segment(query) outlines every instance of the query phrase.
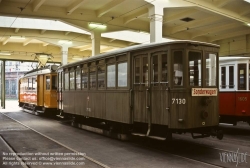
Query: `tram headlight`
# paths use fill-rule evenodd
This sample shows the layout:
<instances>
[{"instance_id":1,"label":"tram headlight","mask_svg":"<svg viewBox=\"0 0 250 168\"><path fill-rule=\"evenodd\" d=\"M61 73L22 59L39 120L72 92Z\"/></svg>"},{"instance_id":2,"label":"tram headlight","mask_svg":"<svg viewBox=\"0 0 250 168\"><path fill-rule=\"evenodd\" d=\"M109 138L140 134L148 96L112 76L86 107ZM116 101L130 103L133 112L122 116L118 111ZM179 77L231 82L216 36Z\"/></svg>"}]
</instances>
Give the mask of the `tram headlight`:
<instances>
[{"instance_id":1,"label":"tram headlight","mask_svg":"<svg viewBox=\"0 0 250 168\"><path fill-rule=\"evenodd\" d=\"M206 119L208 116L208 112L206 111L201 111L201 117L202 119Z\"/></svg>"}]
</instances>

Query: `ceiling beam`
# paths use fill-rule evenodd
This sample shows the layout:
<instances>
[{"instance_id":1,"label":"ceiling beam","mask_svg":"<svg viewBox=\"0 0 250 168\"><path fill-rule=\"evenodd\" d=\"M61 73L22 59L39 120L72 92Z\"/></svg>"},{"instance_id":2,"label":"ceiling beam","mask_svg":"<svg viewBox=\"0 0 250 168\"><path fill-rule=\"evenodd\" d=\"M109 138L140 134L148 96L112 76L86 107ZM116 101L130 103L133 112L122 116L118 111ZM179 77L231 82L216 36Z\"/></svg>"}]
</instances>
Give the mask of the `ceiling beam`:
<instances>
[{"instance_id":1,"label":"ceiling beam","mask_svg":"<svg viewBox=\"0 0 250 168\"><path fill-rule=\"evenodd\" d=\"M238 27L240 26L236 23L232 23L226 24L222 23L221 25L217 26L209 27L205 29L204 28L202 32L196 32L191 35L191 39L193 39L197 37L206 35L218 32L225 30L227 30L233 28Z\"/></svg>"},{"instance_id":2,"label":"ceiling beam","mask_svg":"<svg viewBox=\"0 0 250 168\"><path fill-rule=\"evenodd\" d=\"M44 47L50 44L48 43L43 43L43 45Z\"/></svg>"},{"instance_id":3,"label":"ceiling beam","mask_svg":"<svg viewBox=\"0 0 250 168\"><path fill-rule=\"evenodd\" d=\"M114 0L109 3L105 5L100 9L96 11L97 17L101 17L102 16L108 12L112 9L119 5L126 0Z\"/></svg>"},{"instance_id":4,"label":"ceiling beam","mask_svg":"<svg viewBox=\"0 0 250 168\"><path fill-rule=\"evenodd\" d=\"M242 22L243 23L250 23L250 18L242 18L240 14L236 12L229 10L221 8L219 8L215 5L210 3L210 1L198 0L183 0L190 3L194 5L203 9L207 10L216 14L218 14L231 19Z\"/></svg>"},{"instance_id":5,"label":"ceiling beam","mask_svg":"<svg viewBox=\"0 0 250 168\"><path fill-rule=\"evenodd\" d=\"M109 42L112 42L116 40L115 38L111 39L110 38Z\"/></svg>"},{"instance_id":6,"label":"ceiling beam","mask_svg":"<svg viewBox=\"0 0 250 168\"><path fill-rule=\"evenodd\" d=\"M115 48L111 47L107 47L103 49L101 49L101 53L106 52L110 51L108 50L113 50Z\"/></svg>"},{"instance_id":7,"label":"ceiling beam","mask_svg":"<svg viewBox=\"0 0 250 168\"><path fill-rule=\"evenodd\" d=\"M219 8L221 8L227 5L227 4L231 2L230 0L223 0L221 1L220 1L215 5Z\"/></svg>"},{"instance_id":8,"label":"ceiling beam","mask_svg":"<svg viewBox=\"0 0 250 168\"><path fill-rule=\"evenodd\" d=\"M70 32L71 31L66 31L68 32L65 32L66 37Z\"/></svg>"},{"instance_id":9,"label":"ceiling beam","mask_svg":"<svg viewBox=\"0 0 250 168\"><path fill-rule=\"evenodd\" d=\"M3 42L2 44L4 45L7 44L8 40L9 42L10 37L7 37Z\"/></svg>"},{"instance_id":10,"label":"ceiling beam","mask_svg":"<svg viewBox=\"0 0 250 168\"><path fill-rule=\"evenodd\" d=\"M19 29L20 28L16 28L15 31L15 33L18 33Z\"/></svg>"},{"instance_id":11,"label":"ceiling beam","mask_svg":"<svg viewBox=\"0 0 250 168\"><path fill-rule=\"evenodd\" d=\"M240 15L243 16L248 15L250 12L250 10L248 8L244 10L241 11L243 12L240 12Z\"/></svg>"},{"instance_id":12,"label":"ceiling beam","mask_svg":"<svg viewBox=\"0 0 250 168\"><path fill-rule=\"evenodd\" d=\"M246 30L244 31L240 31L233 33L229 33L223 34L218 36L218 35L212 38L209 38L209 42L213 42L219 40L225 39L233 37L242 36L240 35L250 34L250 30Z\"/></svg>"},{"instance_id":13,"label":"ceiling beam","mask_svg":"<svg viewBox=\"0 0 250 168\"><path fill-rule=\"evenodd\" d=\"M76 1L71 4L71 5L67 7L67 15L69 15L75 10L80 7L85 0L76 0Z\"/></svg>"},{"instance_id":14,"label":"ceiling beam","mask_svg":"<svg viewBox=\"0 0 250 168\"><path fill-rule=\"evenodd\" d=\"M33 12L36 12L46 0L35 0L32 5L33 7Z\"/></svg>"},{"instance_id":15,"label":"ceiling beam","mask_svg":"<svg viewBox=\"0 0 250 168\"><path fill-rule=\"evenodd\" d=\"M127 16L123 19L124 23L125 24L126 24L144 15L148 13L148 9L146 8L144 9L143 9L131 15Z\"/></svg>"},{"instance_id":16,"label":"ceiling beam","mask_svg":"<svg viewBox=\"0 0 250 168\"><path fill-rule=\"evenodd\" d=\"M84 51L92 48L92 44L88 44L90 45L87 45L79 49L80 51Z\"/></svg>"},{"instance_id":17,"label":"ceiling beam","mask_svg":"<svg viewBox=\"0 0 250 168\"><path fill-rule=\"evenodd\" d=\"M25 46L29 44L33 39L31 38L29 39L27 39L23 44L23 46Z\"/></svg>"},{"instance_id":18,"label":"ceiling beam","mask_svg":"<svg viewBox=\"0 0 250 168\"><path fill-rule=\"evenodd\" d=\"M41 30L40 34L44 34L46 31L47 30Z\"/></svg>"},{"instance_id":19,"label":"ceiling beam","mask_svg":"<svg viewBox=\"0 0 250 168\"><path fill-rule=\"evenodd\" d=\"M199 27L207 25L211 25L213 21L214 22L217 21L221 18L217 17L207 17L209 18L205 18L197 20L191 21L187 23L183 24L179 26L177 26L171 29L173 30L169 31L172 32L169 34L173 34L183 31L188 30L192 28L192 29L196 27Z\"/></svg>"}]
</instances>

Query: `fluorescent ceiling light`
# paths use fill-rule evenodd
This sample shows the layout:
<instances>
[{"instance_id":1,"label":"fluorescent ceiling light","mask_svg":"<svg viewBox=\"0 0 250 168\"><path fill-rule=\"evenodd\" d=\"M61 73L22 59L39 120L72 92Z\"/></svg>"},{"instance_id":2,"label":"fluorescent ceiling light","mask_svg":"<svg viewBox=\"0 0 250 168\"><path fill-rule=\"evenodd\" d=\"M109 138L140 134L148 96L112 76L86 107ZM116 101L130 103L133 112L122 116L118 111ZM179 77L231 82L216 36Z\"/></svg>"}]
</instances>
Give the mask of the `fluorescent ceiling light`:
<instances>
[{"instance_id":1,"label":"fluorescent ceiling light","mask_svg":"<svg viewBox=\"0 0 250 168\"><path fill-rule=\"evenodd\" d=\"M247 23L248 26L250 26L250 23Z\"/></svg>"},{"instance_id":2,"label":"fluorescent ceiling light","mask_svg":"<svg viewBox=\"0 0 250 168\"><path fill-rule=\"evenodd\" d=\"M89 26L92 27L104 28L108 27L104 24L100 23L91 22L90 21Z\"/></svg>"},{"instance_id":3,"label":"fluorescent ceiling light","mask_svg":"<svg viewBox=\"0 0 250 168\"><path fill-rule=\"evenodd\" d=\"M9 52L0 52L0 55L11 55L11 53Z\"/></svg>"},{"instance_id":4,"label":"fluorescent ceiling light","mask_svg":"<svg viewBox=\"0 0 250 168\"><path fill-rule=\"evenodd\" d=\"M22 40L26 38L22 36L10 36L11 39L18 39Z\"/></svg>"},{"instance_id":5,"label":"fluorescent ceiling light","mask_svg":"<svg viewBox=\"0 0 250 168\"><path fill-rule=\"evenodd\" d=\"M250 3L250 0L243 0L245 1L249 3Z\"/></svg>"},{"instance_id":6,"label":"fluorescent ceiling light","mask_svg":"<svg viewBox=\"0 0 250 168\"><path fill-rule=\"evenodd\" d=\"M58 43L61 44L72 44L72 41L66 40L59 40Z\"/></svg>"}]
</instances>

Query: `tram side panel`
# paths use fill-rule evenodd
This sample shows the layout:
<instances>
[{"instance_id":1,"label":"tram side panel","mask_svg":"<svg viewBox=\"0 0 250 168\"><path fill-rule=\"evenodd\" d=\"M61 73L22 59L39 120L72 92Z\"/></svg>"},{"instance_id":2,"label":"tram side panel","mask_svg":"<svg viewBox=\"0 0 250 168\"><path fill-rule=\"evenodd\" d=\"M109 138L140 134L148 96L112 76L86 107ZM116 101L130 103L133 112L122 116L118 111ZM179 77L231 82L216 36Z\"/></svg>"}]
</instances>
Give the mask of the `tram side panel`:
<instances>
[{"instance_id":1,"label":"tram side panel","mask_svg":"<svg viewBox=\"0 0 250 168\"><path fill-rule=\"evenodd\" d=\"M43 75L38 75L37 78L37 86L38 84L37 91L37 106L43 106L44 104L44 82L43 77L44 79Z\"/></svg>"},{"instance_id":2,"label":"tram side panel","mask_svg":"<svg viewBox=\"0 0 250 168\"><path fill-rule=\"evenodd\" d=\"M250 105L249 107L250 101L250 93L248 92L220 92L220 115L221 117L220 122L223 122L236 124L236 122L240 120L245 121L249 121L250 115Z\"/></svg>"},{"instance_id":3,"label":"tram side panel","mask_svg":"<svg viewBox=\"0 0 250 168\"><path fill-rule=\"evenodd\" d=\"M115 93L106 93L106 105L105 119L117 122L126 123L130 123L131 119L129 103L129 95L128 91L119 91Z\"/></svg>"}]
</instances>

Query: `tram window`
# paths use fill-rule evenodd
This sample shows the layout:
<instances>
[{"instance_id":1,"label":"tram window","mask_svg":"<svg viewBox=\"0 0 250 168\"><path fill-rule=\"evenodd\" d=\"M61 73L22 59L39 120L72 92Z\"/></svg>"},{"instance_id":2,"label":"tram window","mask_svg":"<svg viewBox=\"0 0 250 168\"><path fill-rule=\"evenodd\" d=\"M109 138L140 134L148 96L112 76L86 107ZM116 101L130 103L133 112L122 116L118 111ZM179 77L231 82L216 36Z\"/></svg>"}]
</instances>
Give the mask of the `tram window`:
<instances>
[{"instance_id":1,"label":"tram window","mask_svg":"<svg viewBox=\"0 0 250 168\"><path fill-rule=\"evenodd\" d=\"M75 72L74 71L70 71L70 90L74 90L75 88Z\"/></svg>"},{"instance_id":2,"label":"tram window","mask_svg":"<svg viewBox=\"0 0 250 168\"><path fill-rule=\"evenodd\" d=\"M76 89L81 89L81 69L77 68L79 69L76 69Z\"/></svg>"},{"instance_id":3,"label":"tram window","mask_svg":"<svg viewBox=\"0 0 250 168\"><path fill-rule=\"evenodd\" d=\"M175 86L183 86L183 56L182 51L174 51L173 54L173 82Z\"/></svg>"},{"instance_id":4,"label":"tram window","mask_svg":"<svg viewBox=\"0 0 250 168\"><path fill-rule=\"evenodd\" d=\"M61 80L61 89L64 85L64 80L62 80L64 75L64 72L61 72L60 78L61 78L60 82Z\"/></svg>"},{"instance_id":5,"label":"tram window","mask_svg":"<svg viewBox=\"0 0 250 168\"><path fill-rule=\"evenodd\" d=\"M239 64L238 67L238 90L246 90L246 64Z\"/></svg>"},{"instance_id":6,"label":"tram window","mask_svg":"<svg viewBox=\"0 0 250 168\"><path fill-rule=\"evenodd\" d=\"M89 69L85 68L83 69L82 70L82 89L86 89L88 86L88 70Z\"/></svg>"},{"instance_id":7,"label":"tram window","mask_svg":"<svg viewBox=\"0 0 250 168\"><path fill-rule=\"evenodd\" d=\"M36 90L37 89L37 85L36 78L32 78L32 84L33 82L32 89L32 90Z\"/></svg>"},{"instance_id":8,"label":"tram window","mask_svg":"<svg viewBox=\"0 0 250 168\"><path fill-rule=\"evenodd\" d=\"M234 66L229 66L229 88L234 88Z\"/></svg>"},{"instance_id":9,"label":"tram window","mask_svg":"<svg viewBox=\"0 0 250 168\"><path fill-rule=\"evenodd\" d=\"M118 87L127 87L127 62L122 62L124 63L118 63Z\"/></svg>"},{"instance_id":10,"label":"tram window","mask_svg":"<svg viewBox=\"0 0 250 168\"><path fill-rule=\"evenodd\" d=\"M221 88L226 88L226 67L221 67Z\"/></svg>"},{"instance_id":11,"label":"tram window","mask_svg":"<svg viewBox=\"0 0 250 168\"><path fill-rule=\"evenodd\" d=\"M98 66L98 88L105 88L105 67L103 64L102 66Z\"/></svg>"},{"instance_id":12,"label":"tram window","mask_svg":"<svg viewBox=\"0 0 250 168\"><path fill-rule=\"evenodd\" d=\"M107 68L107 87L115 87L116 76L115 72L116 72L114 63L113 65L108 65Z\"/></svg>"},{"instance_id":13,"label":"tram window","mask_svg":"<svg viewBox=\"0 0 250 168\"><path fill-rule=\"evenodd\" d=\"M161 81L163 82L167 82L168 81L167 78L167 54L163 54L162 57L162 77Z\"/></svg>"},{"instance_id":14,"label":"tram window","mask_svg":"<svg viewBox=\"0 0 250 168\"><path fill-rule=\"evenodd\" d=\"M50 76L46 76L46 90L50 90Z\"/></svg>"},{"instance_id":15,"label":"tram window","mask_svg":"<svg viewBox=\"0 0 250 168\"><path fill-rule=\"evenodd\" d=\"M205 78L206 82L206 86L216 86L216 54L210 53L206 53L206 76Z\"/></svg>"},{"instance_id":16,"label":"tram window","mask_svg":"<svg viewBox=\"0 0 250 168\"><path fill-rule=\"evenodd\" d=\"M201 65L201 54L202 53L198 52L189 51L189 58L188 56L189 62L189 82L190 86L201 86L201 68L202 70Z\"/></svg>"},{"instance_id":17,"label":"tram window","mask_svg":"<svg viewBox=\"0 0 250 168\"><path fill-rule=\"evenodd\" d=\"M61 73L58 73L58 85L59 89L60 89L62 85L61 80Z\"/></svg>"},{"instance_id":18,"label":"tram window","mask_svg":"<svg viewBox=\"0 0 250 168\"><path fill-rule=\"evenodd\" d=\"M142 83L146 85L144 86L148 86L148 58L147 57L143 57L143 79Z\"/></svg>"},{"instance_id":19,"label":"tram window","mask_svg":"<svg viewBox=\"0 0 250 168\"><path fill-rule=\"evenodd\" d=\"M96 67L90 67L90 73L89 71L90 76L89 83L89 87L90 89L95 88L96 88Z\"/></svg>"},{"instance_id":20,"label":"tram window","mask_svg":"<svg viewBox=\"0 0 250 168\"><path fill-rule=\"evenodd\" d=\"M140 58L136 58L135 61L135 79L134 80L136 84L140 83Z\"/></svg>"},{"instance_id":21,"label":"tram window","mask_svg":"<svg viewBox=\"0 0 250 168\"><path fill-rule=\"evenodd\" d=\"M152 61L152 71L153 69L152 74L152 78L153 86L158 86L159 82L158 84L159 80L158 82L158 54L157 56L153 56L152 59L151 63Z\"/></svg>"},{"instance_id":22,"label":"tram window","mask_svg":"<svg viewBox=\"0 0 250 168\"><path fill-rule=\"evenodd\" d=\"M31 90L32 88L32 78L28 78L28 90Z\"/></svg>"},{"instance_id":23,"label":"tram window","mask_svg":"<svg viewBox=\"0 0 250 168\"><path fill-rule=\"evenodd\" d=\"M52 76L52 90L57 90L57 80L56 76Z\"/></svg>"},{"instance_id":24,"label":"tram window","mask_svg":"<svg viewBox=\"0 0 250 168\"><path fill-rule=\"evenodd\" d=\"M65 90L69 90L69 72L65 72L64 79L64 85L65 83L64 87L65 85Z\"/></svg>"}]
</instances>

